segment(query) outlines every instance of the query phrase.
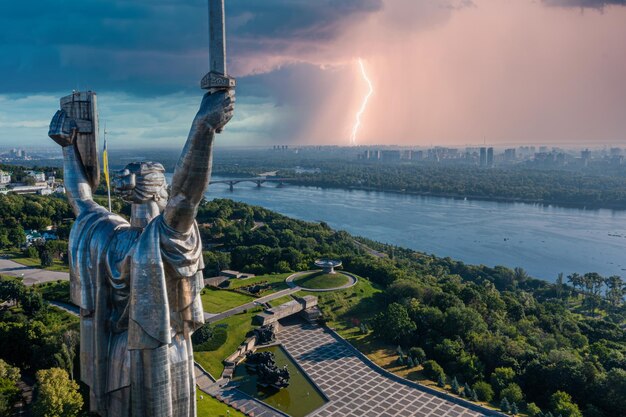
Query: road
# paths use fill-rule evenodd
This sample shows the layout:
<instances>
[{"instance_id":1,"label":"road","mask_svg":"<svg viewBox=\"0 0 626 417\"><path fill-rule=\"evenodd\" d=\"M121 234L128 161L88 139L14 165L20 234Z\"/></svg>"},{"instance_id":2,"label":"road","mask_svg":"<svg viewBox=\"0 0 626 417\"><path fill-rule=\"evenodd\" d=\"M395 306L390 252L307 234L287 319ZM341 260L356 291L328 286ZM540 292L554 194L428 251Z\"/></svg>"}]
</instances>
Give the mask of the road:
<instances>
[{"instance_id":1,"label":"road","mask_svg":"<svg viewBox=\"0 0 626 417\"><path fill-rule=\"evenodd\" d=\"M23 278L24 285L30 285L59 280L69 280L69 273L63 272L45 270L33 267L25 266L9 259L0 258L0 275L6 275Z\"/></svg>"},{"instance_id":2,"label":"road","mask_svg":"<svg viewBox=\"0 0 626 417\"><path fill-rule=\"evenodd\" d=\"M242 312L248 309L253 308L277 298L284 296L290 295L296 292L301 290L300 286L279 291L278 292L261 297L253 301L231 309L218 314L206 313L205 311L205 322L209 323L213 323L223 319Z\"/></svg>"},{"instance_id":3,"label":"road","mask_svg":"<svg viewBox=\"0 0 626 417\"><path fill-rule=\"evenodd\" d=\"M61 280L69 280L69 273L64 272L50 271L25 266L8 259L0 258L0 275L7 275L17 277L22 277L24 285L32 285L47 282ZM290 295L300 290L300 287L294 287L261 297L251 302L217 314L208 313L204 313L206 323L213 323L270 301L283 296ZM59 307L64 307L57 305Z\"/></svg>"}]
</instances>

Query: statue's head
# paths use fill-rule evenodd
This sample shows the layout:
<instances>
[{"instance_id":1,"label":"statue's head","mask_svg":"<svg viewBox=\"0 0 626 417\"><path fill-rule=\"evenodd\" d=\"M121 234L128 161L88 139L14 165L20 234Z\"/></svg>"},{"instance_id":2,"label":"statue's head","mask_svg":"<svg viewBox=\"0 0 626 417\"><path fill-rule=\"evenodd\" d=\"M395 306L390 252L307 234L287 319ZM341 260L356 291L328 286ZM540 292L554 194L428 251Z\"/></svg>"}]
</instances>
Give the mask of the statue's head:
<instances>
[{"instance_id":1,"label":"statue's head","mask_svg":"<svg viewBox=\"0 0 626 417\"><path fill-rule=\"evenodd\" d=\"M117 173L113 179L113 187L121 196L125 201L136 204L141 204L155 201L161 210L165 207L168 199L167 186L164 174L165 170L163 166L159 163L151 162L134 162L129 164L122 170Z\"/></svg>"}]
</instances>

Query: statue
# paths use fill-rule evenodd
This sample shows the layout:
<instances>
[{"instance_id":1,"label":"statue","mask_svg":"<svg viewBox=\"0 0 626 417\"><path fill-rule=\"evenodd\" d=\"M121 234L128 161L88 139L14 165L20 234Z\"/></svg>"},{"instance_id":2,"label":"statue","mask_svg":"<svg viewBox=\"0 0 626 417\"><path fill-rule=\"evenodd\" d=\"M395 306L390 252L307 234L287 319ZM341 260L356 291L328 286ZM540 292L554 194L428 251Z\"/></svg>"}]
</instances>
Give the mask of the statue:
<instances>
[{"instance_id":1,"label":"statue","mask_svg":"<svg viewBox=\"0 0 626 417\"><path fill-rule=\"evenodd\" d=\"M49 135L63 147L65 188L72 208L77 217L70 234L71 299L80 308L81 324L81 378L91 389L91 410L103 417L190 417L195 416L195 382L191 334L204 323L200 292L203 287L202 247L195 216L210 179L212 149L215 132L223 128L233 115L234 93L231 89L205 93L173 177L169 199L162 164L150 162L131 163L114 178L114 189L132 204L130 222L95 203L92 196L92 188L77 149L77 123L60 109L52 119Z\"/></svg>"},{"instance_id":2,"label":"statue","mask_svg":"<svg viewBox=\"0 0 626 417\"><path fill-rule=\"evenodd\" d=\"M130 222L98 205L91 194L98 185L97 132L97 109L95 92L76 92L61 99L61 108L51 120L49 136L63 148L65 189L76 219L70 234L69 248L71 300L80 308L80 350L81 380L90 387L90 410L103 417L196 417L194 364L191 334L205 322L200 293L203 287L202 246L195 217L210 180L213 139L233 116L235 80L226 75L225 57L224 0L210 0L210 72L201 80L201 87L208 90L193 121L188 138L174 172L169 197L162 164L152 162L132 162L113 179L113 186L131 206Z\"/></svg>"}]
</instances>

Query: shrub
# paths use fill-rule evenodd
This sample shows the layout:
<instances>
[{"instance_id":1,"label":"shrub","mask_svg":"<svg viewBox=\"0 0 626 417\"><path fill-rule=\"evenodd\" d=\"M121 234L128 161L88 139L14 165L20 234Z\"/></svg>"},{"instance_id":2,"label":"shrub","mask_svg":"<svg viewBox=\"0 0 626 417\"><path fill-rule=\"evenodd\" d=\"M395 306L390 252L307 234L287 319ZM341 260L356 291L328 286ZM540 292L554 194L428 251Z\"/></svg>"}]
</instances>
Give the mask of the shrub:
<instances>
[{"instance_id":1,"label":"shrub","mask_svg":"<svg viewBox=\"0 0 626 417\"><path fill-rule=\"evenodd\" d=\"M426 355L423 349L419 347L411 347L409 351L409 354L413 359L416 364L419 364L425 361L426 357Z\"/></svg>"},{"instance_id":2,"label":"shrub","mask_svg":"<svg viewBox=\"0 0 626 417\"><path fill-rule=\"evenodd\" d=\"M523 393L521 389L518 385L514 383L510 383L509 385L500 392L500 399L506 398L510 404L515 403L520 403L523 399Z\"/></svg>"},{"instance_id":3,"label":"shrub","mask_svg":"<svg viewBox=\"0 0 626 417\"><path fill-rule=\"evenodd\" d=\"M445 379L445 374L443 369L438 363L433 360L429 360L423 363L423 367L425 376L430 379L434 381L438 380L442 375Z\"/></svg>"},{"instance_id":4,"label":"shrub","mask_svg":"<svg viewBox=\"0 0 626 417\"><path fill-rule=\"evenodd\" d=\"M481 401L489 402L493 400L494 396L494 392L491 386L488 382L484 381L477 381L473 386L473 390L476 394L477 398Z\"/></svg>"},{"instance_id":5,"label":"shrub","mask_svg":"<svg viewBox=\"0 0 626 417\"><path fill-rule=\"evenodd\" d=\"M221 347L225 343L227 339L227 329L224 327L216 327L213 332L209 340L197 346L196 350L200 352L205 351L214 351Z\"/></svg>"},{"instance_id":6,"label":"shrub","mask_svg":"<svg viewBox=\"0 0 626 417\"><path fill-rule=\"evenodd\" d=\"M534 403L532 402L527 405L527 413L532 417L536 417L540 415L541 415L541 409Z\"/></svg>"}]
</instances>

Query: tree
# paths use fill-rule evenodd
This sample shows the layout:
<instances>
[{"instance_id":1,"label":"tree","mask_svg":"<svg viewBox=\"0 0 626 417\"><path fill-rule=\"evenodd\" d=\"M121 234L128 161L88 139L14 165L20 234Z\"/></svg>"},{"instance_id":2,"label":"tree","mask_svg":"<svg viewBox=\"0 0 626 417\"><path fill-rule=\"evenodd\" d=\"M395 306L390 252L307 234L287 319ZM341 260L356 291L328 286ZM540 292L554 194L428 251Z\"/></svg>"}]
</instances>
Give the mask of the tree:
<instances>
[{"instance_id":1,"label":"tree","mask_svg":"<svg viewBox=\"0 0 626 417\"><path fill-rule=\"evenodd\" d=\"M515 403L520 403L523 399L523 393L519 385L511 383L505 387L500 393L500 398L506 398L510 404Z\"/></svg>"},{"instance_id":2,"label":"tree","mask_svg":"<svg viewBox=\"0 0 626 417\"><path fill-rule=\"evenodd\" d=\"M52 368L45 370L39 370L36 375L37 382L35 400L33 404L33 414L37 417L77 417L83 405L83 400L78 390L79 386L76 382L70 379L68 374L65 370L58 368Z\"/></svg>"},{"instance_id":3,"label":"tree","mask_svg":"<svg viewBox=\"0 0 626 417\"><path fill-rule=\"evenodd\" d=\"M409 351L409 354L413 359L416 365L420 365L419 364L424 362L426 358L426 355L423 349L419 347L411 347Z\"/></svg>"},{"instance_id":4,"label":"tree","mask_svg":"<svg viewBox=\"0 0 626 417\"><path fill-rule=\"evenodd\" d=\"M442 377L445 378L445 374L443 369L438 363L433 360L429 360L423 363L423 367L425 376L430 379L434 381L438 380Z\"/></svg>"},{"instance_id":5,"label":"tree","mask_svg":"<svg viewBox=\"0 0 626 417\"><path fill-rule=\"evenodd\" d=\"M405 307L398 303L391 303L384 313L379 313L375 318L373 324L377 334L382 336L386 340L396 343L403 340L416 330L416 324L411 320Z\"/></svg>"},{"instance_id":6,"label":"tree","mask_svg":"<svg viewBox=\"0 0 626 417\"><path fill-rule=\"evenodd\" d=\"M21 391L17 385L20 378L20 369L11 366L0 358L0 415L4 416L8 414L9 416L14 404L21 398Z\"/></svg>"},{"instance_id":7,"label":"tree","mask_svg":"<svg viewBox=\"0 0 626 417\"><path fill-rule=\"evenodd\" d=\"M441 373L442 374L439 374L437 383L438 387L443 388L445 387L446 383L446 379L445 374Z\"/></svg>"},{"instance_id":8,"label":"tree","mask_svg":"<svg viewBox=\"0 0 626 417\"><path fill-rule=\"evenodd\" d=\"M491 402L494 397L494 392L491 386L488 382L484 381L478 381L472 387L477 396L480 401Z\"/></svg>"},{"instance_id":9,"label":"tree","mask_svg":"<svg viewBox=\"0 0 626 417\"><path fill-rule=\"evenodd\" d=\"M460 394L460 386L456 377L454 377L451 383L451 389L454 394Z\"/></svg>"},{"instance_id":10,"label":"tree","mask_svg":"<svg viewBox=\"0 0 626 417\"><path fill-rule=\"evenodd\" d=\"M511 406L511 414L515 416L516 415L519 413L518 407L517 407L516 403L512 403Z\"/></svg>"},{"instance_id":11,"label":"tree","mask_svg":"<svg viewBox=\"0 0 626 417\"><path fill-rule=\"evenodd\" d=\"M527 404L527 408L526 409L528 414L532 417L536 417L541 415L541 409L534 403L532 402Z\"/></svg>"},{"instance_id":12,"label":"tree","mask_svg":"<svg viewBox=\"0 0 626 417\"><path fill-rule=\"evenodd\" d=\"M559 414L565 417L582 417L582 414L579 409L577 404L572 401L572 397L568 393L561 391L556 391L550 398L550 407L553 413L558 415Z\"/></svg>"},{"instance_id":13,"label":"tree","mask_svg":"<svg viewBox=\"0 0 626 417\"><path fill-rule=\"evenodd\" d=\"M612 307L617 308L622 303L623 299L626 294L626 286L620 276L614 276L607 277L607 284L606 297Z\"/></svg>"},{"instance_id":14,"label":"tree","mask_svg":"<svg viewBox=\"0 0 626 417\"><path fill-rule=\"evenodd\" d=\"M505 388L508 384L512 382L515 376L515 372L512 368L508 367L500 367L495 369L491 376L491 385L496 393L499 395L501 390Z\"/></svg>"},{"instance_id":15,"label":"tree","mask_svg":"<svg viewBox=\"0 0 626 417\"><path fill-rule=\"evenodd\" d=\"M500 409L506 413L509 413L510 411L510 405L507 399L505 398L503 398L500 403Z\"/></svg>"},{"instance_id":16,"label":"tree","mask_svg":"<svg viewBox=\"0 0 626 417\"><path fill-rule=\"evenodd\" d=\"M568 282L571 284L575 291L579 288L582 289L582 277L581 275L577 273L573 273L567 277Z\"/></svg>"},{"instance_id":17,"label":"tree","mask_svg":"<svg viewBox=\"0 0 626 417\"><path fill-rule=\"evenodd\" d=\"M51 253L49 249L45 247L42 247L39 253L39 256L42 268L46 268L52 266L53 262L53 259Z\"/></svg>"}]
</instances>

